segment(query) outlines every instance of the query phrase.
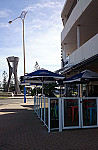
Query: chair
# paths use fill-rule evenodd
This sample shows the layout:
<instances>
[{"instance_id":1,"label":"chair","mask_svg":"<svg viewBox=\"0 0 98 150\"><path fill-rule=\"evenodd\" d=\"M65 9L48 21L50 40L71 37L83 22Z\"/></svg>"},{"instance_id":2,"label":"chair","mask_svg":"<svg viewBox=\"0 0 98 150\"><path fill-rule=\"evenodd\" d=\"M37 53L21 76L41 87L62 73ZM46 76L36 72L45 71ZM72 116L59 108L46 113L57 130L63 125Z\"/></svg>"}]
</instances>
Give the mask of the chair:
<instances>
[{"instance_id":1,"label":"chair","mask_svg":"<svg viewBox=\"0 0 98 150\"><path fill-rule=\"evenodd\" d=\"M74 118L75 112L76 110L76 117L78 121L78 106L71 106L72 110L72 124L74 122Z\"/></svg>"},{"instance_id":2,"label":"chair","mask_svg":"<svg viewBox=\"0 0 98 150\"><path fill-rule=\"evenodd\" d=\"M90 126L92 123L92 116L94 120L94 109L96 113L97 110L96 107L90 106L86 106L87 110L87 116L86 123L88 119L88 110L90 113Z\"/></svg>"}]
</instances>

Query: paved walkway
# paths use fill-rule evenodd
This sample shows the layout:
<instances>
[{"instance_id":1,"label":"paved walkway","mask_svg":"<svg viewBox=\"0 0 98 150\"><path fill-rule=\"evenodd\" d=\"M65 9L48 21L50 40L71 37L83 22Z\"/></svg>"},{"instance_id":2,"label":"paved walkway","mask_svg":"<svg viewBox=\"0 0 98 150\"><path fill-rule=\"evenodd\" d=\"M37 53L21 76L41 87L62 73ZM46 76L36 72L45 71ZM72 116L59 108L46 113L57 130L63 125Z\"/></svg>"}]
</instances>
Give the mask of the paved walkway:
<instances>
[{"instance_id":1,"label":"paved walkway","mask_svg":"<svg viewBox=\"0 0 98 150\"><path fill-rule=\"evenodd\" d=\"M96 129L79 129L69 130L65 130L62 132L56 132L48 133L46 127L44 127L40 120L37 117L33 110L33 103L30 99L25 105L23 102L22 104L20 100L15 101L14 99L12 100L8 100L4 102L4 100L0 100L0 150L98 150L98 128Z\"/></svg>"}]
</instances>

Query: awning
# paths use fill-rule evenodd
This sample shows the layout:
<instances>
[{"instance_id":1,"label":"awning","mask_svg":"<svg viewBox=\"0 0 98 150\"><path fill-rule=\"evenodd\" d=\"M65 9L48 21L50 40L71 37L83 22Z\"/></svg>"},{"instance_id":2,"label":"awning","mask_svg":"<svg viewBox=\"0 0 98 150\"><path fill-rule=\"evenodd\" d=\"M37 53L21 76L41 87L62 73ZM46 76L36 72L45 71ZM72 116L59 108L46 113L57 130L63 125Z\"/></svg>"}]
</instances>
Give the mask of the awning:
<instances>
[{"instance_id":1,"label":"awning","mask_svg":"<svg viewBox=\"0 0 98 150\"><path fill-rule=\"evenodd\" d=\"M73 76L69 78L65 81L62 82L64 83L73 83L71 82L77 83L81 82L94 81L98 81L98 73L88 70L85 70L80 73Z\"/></svg>"}]
</instances>

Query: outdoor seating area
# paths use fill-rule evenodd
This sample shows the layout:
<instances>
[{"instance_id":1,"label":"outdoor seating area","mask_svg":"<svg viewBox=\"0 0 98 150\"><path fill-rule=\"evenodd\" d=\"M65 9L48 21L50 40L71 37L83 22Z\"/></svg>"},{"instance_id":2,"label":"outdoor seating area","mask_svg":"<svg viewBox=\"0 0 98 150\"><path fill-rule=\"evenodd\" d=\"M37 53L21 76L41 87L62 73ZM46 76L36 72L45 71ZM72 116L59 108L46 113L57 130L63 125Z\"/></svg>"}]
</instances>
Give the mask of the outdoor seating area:
<instances>
[{"instance_id":1,"label":"outdoor seating area","mask_svg":"<svg viewBox=\"0 0 98 150\"><path fill-rule=\"evenodd\" d=\"M61 132L64 129L84 128L98 127L98 97L87 97L83 98L77 97L65 97L55 98L41 97L35 96L34 99L34 111L46 127L47 127L48 131L49 132L55 130L57 130Z\"/></svg>"}]
</instances>

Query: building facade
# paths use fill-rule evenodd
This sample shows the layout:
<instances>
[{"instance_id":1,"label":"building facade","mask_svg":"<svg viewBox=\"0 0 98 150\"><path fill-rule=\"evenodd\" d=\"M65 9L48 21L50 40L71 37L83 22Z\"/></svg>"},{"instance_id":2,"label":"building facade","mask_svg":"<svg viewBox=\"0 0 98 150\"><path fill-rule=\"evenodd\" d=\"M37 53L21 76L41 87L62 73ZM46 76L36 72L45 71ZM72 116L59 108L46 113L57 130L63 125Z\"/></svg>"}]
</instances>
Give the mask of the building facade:
<instances>
[{"instance_id":1,"label":"building facade","mask_svg":"<svg viewBox=\"0 0 98 150\"><path fill-rule=\"evenodd\" d=\"M98 72L98 1L96 0L67 0L64 6L61 14L62 20L63 25L64 27L61 33L61 56L62 54L61 63L61 73L66 74L70 73L72 76L75 72L75 74L82 71L86 69L91 70L95 72Z\"/></svg>"},{"instance_id":2,"label":"building facade","mask_svg":"<svg viewBox=\"0 0 98 150\"><path fill-rule=\"evenodd\" d=\"M95 72L98 73L98 0L66 0L65 4L62 11L61 15L63 26L64 27L61 33L61 69L57 72L59 72L66 76L66 78L68 78L84 70L90 70Z\"/></svg>"}]
</instances>

